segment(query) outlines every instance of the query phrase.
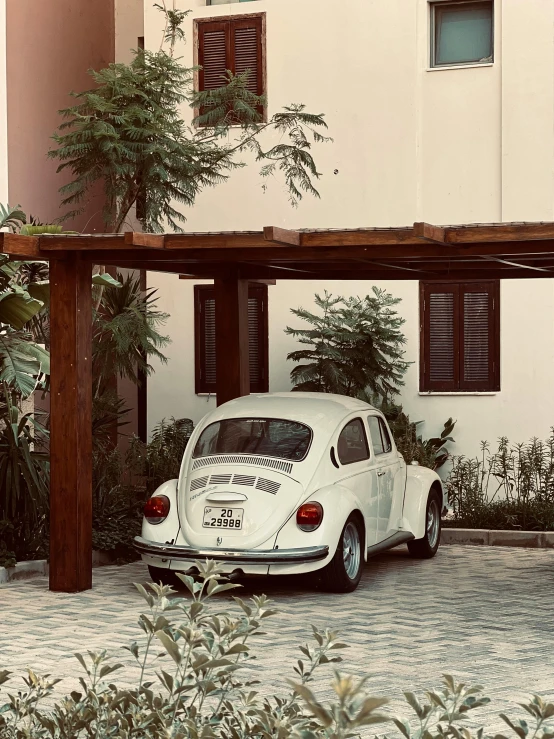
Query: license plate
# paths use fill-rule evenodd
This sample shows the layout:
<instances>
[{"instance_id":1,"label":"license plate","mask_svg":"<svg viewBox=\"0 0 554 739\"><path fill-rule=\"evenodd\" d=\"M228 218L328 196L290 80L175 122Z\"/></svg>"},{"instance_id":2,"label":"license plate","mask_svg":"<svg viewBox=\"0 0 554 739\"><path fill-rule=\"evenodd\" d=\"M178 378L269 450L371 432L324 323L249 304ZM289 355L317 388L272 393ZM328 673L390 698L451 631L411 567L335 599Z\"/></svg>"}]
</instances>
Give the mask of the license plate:
<instances>
[{"instance_id":1,"label":"license plate","mask_svg":"<svg viewBox=\"0 0 554 739\"><path fill-rule=\"evenodd\" d=\"M238 530L242 528L244 509L232 508L210 507L205 507L204 512L203 527L210 528L227 529Z\"/></svg>"}]
</instances>

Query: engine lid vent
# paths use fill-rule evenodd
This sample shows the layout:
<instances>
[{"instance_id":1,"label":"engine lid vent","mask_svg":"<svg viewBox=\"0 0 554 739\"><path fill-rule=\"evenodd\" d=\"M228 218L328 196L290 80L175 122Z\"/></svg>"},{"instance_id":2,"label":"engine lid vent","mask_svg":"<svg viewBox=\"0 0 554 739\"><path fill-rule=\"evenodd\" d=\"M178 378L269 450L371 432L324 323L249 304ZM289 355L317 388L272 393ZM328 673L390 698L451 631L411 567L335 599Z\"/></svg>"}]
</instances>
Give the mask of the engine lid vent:
<instances>
[{"instance_id":1,"label":"engine lid vent","mask_svg":"<svg viewBox=\"0 0 554 739\"><path fill-rule=\"evenodd\" d=\"M256 489L264 491L275 495L278 491L281 486L279 483L262 478L258 478L257 484L256 485Z\"/></svg>"},{"instance_id":2,"label":"engine lid vent","mask_svg":"<svg viewBox=\"0 0 554 739\"><path fill-rule=\"evenodd\" d=\"M289 474L293 471L293 464L285 461L271 458L257 457L253 455L246 456L232 455L220 455L222 456L204 457L194 460L192 467L193 470L212 465L227 464L239 464L259 466L277 470Z\"/></svg>"}]
</instances>

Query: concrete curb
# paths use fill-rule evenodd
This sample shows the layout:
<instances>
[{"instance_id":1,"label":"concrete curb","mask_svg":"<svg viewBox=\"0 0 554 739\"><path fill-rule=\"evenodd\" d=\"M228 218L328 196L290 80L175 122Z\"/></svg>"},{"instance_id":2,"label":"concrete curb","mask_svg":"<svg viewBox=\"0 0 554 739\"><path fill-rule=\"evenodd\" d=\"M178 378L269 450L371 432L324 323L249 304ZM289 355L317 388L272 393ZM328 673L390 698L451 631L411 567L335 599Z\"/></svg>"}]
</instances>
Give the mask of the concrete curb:
<instances>
[{"instance_id":1,"label":"concrete curb","mask_svg":"<svg viewBox=\"0 0 554 739\"><path fill-rule=\"evenodd\" d=\"M8 568L4 567L0 567L0 585L14 581L30 579L35 577L48 576L49 570L49 566L47 560L36 560L19 562L13 567ZM93 568L104 566L112 564L113 559L108 553L99 551L93 551L92 562Z\"/></svg>"},{"instance_id":2,"label":"concrete curb","mask_svg":"<svg viewBox=\"0 0 554 739\"><path fill-rule=\"evenodd\" d=\"M554 532L546 532L524 531L451 528L443 528L441 535L441 545L477 545L510 547L541 548L554 549Z\"/></svg>"}]
</instances>

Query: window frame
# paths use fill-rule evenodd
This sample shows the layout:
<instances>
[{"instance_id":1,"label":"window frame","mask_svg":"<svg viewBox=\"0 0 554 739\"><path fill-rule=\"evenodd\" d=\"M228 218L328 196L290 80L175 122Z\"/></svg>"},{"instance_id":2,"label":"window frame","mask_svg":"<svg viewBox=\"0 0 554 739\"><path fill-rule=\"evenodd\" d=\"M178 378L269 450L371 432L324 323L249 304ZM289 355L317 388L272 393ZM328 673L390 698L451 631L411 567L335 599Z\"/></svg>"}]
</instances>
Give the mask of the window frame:
<instances>
[{"instance_id":1,"label":"window frame","mask_svg":"<svg viewBox=\"0 0 554 739\"><path fill-rule=\"evenodd\" d=\"M419 388L421 393L450 393L461 394L501 392L501 379L500 362L501 358L500 289L500 280L430 281L420 281L419 301L420 323L420 370ZM465 293L482 291L485 285L492 301L489 307L490 322L489 341L489 379L486 384L464 381L462 372L463 358L463 320L462 297ZM440 292L441 288L446 292L451 291L456 295L454 307L454 356L458 358L456 374L458 378L452 383L430 381L430 343L428 333L429 311L428 300L431 292Z\"/></svg>"},{"instance_id":2,"label":"window frame","mask_svg":"<svg viewBox=\"0 0 554 739\"><path fill-rule=\"evenodd\" d=\"M429 26L429 34L430 38L429 51L429 68L434 70L437 69L445 69L461 67L485 66L494 64L495 58L495 0L436 0L429 2L430 9ZM437 63L436 58L437 47L436 42L437 27L436 24L436 9L448 6L455 6L474 5L477 3L488 3L491 7L491 57L490 61L469 61L465 62L461 61L442 64Z\"/></svg>"},{"instance_id":3,"label":"window frame","mask_svg":"<svg viewBox=\"0 0 554 739\"><path fill-rule=\"evenodd\" d=\"M341 429L337 437L336 450L336 456L341 467L343 467L368 461L371 459L371 448L369 444L366 427L362 418L357 416L348 420ZM366 457L348 462L343 462L340 456L339 443L340 438L347 427L355 421L359 421L362 430L367 452L367 456Z\"/></svg>"},{"instance_id":4,"label":"window frame","mask_svg":"<svg viewBox=\"0 0 554 739\"><path fill-rule=\"evenodd\" d=\"M241 22L253 19L261 19L261 86L263 94L266 96L266 104L263 109L261 122L267 122L268 118L267 91L267 61L266 12L258 12L256 13L243 13L235 15L215 16L196 18L193 21L193 57L194 61L193 86L195 91L200 91L200 26L204 24L223 24L229 22L236 22L237 26ZM193 111L194 119L200 114L200 110L195 107ZM242 124L231 124L231 128Z\"/></svg>"},{"instance_id":5,"label":"window frame","mask_svg":"<svg viewBox=\"0 0 554 739\"><path fill-rule=\"evenodd\" d=\"M214 297L215 289L214 284L200 284L194 286L194 355L195 377L195 395L215 395L217 390L202 377L202 371L205 365L205 344L201 305L210 297ZM252 293L257 293L259 297L258 308L258 325L261 337L258 343L259 350L258 359L260 370L260 380L258 387L252 388L252 381L250 387L250 392L260 393L269 392L269 343L268 310L268 285L260 283L253 282L248 285L248 298L252 298Z\"/></svg>"}]
</instances>

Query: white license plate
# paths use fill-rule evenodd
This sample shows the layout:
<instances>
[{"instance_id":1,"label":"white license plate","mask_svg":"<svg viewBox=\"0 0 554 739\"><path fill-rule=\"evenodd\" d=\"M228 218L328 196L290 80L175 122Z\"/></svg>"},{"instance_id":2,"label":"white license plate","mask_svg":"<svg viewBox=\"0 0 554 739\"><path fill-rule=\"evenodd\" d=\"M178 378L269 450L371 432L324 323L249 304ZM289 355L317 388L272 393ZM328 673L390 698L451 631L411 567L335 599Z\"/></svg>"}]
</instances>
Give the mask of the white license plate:
<instances>
[{"instance_id":1,"label":"white license plate","mask_svg":"<svg viewBox=\"0 0 554 739\"><path fill-rule=\"evenodd\" d=\"M215 507L205 507L204 512L203 527L234 530L238 530L242 528L244 509Z\"/></svg>"}]
</instances>

